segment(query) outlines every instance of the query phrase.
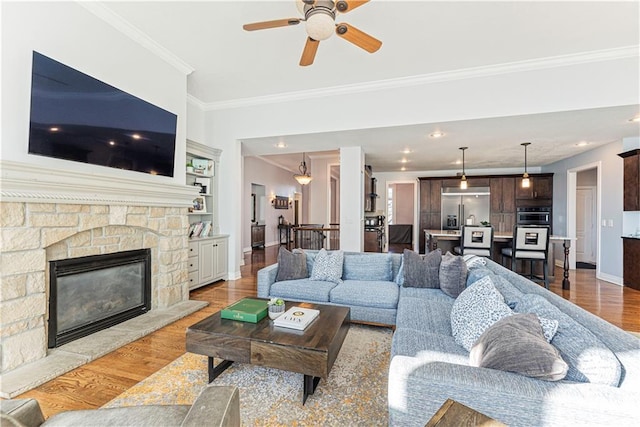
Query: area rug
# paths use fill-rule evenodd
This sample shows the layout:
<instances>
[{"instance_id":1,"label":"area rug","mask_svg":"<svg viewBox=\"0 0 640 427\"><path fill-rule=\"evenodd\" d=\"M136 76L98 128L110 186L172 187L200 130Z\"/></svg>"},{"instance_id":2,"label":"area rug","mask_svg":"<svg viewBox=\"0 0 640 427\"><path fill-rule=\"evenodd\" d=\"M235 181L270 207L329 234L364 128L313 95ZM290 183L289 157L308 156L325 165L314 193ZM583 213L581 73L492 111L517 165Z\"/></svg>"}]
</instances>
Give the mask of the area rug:
<instances>
[{"instance_id":1,"label":"area rug","mask_svg":"<svg viewBox=\"0 0 640 427\"><path fill-rule=\"evenodd\" d=\"M214 384L239 386L240 392L241 419L244 426L276 426L281 425L294 426L323 425L327 426L364 425L369 426L388 425L387 396L387 381L392 333L391 329L352 324L328 378L321 380L314 394L302 406L302 393L303 375L275 369L235 363L214 380ZM146 404L191 404L207 382L207 360L205 356L186 353L164 368L137 384L108 403L104 407L134 406Z\"/></svg>"}]
</instances>

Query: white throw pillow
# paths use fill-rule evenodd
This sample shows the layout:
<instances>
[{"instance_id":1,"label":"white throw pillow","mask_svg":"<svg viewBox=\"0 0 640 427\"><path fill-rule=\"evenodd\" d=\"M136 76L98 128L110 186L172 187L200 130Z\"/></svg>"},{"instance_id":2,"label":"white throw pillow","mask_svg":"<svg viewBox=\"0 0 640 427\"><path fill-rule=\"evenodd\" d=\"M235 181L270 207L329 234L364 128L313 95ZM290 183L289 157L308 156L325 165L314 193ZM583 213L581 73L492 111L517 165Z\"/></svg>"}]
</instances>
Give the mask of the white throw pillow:
<instances>
[{"instance_id":1,"label":"white throw pillow","mask_svg":"<svg viewBox=\"0 0 640 427\"><path fill-rule=\"evenodd\" d=\"M505 304L503 296L495 287L490 276L486 276L465 289L456 299L451 310L451 321L452 335L457 343L469 351L485 330L501 319L513 314L512 310Z\"/></svg>"},{"instance_id":2,"label":"white throw pillow","mask_svg":"<svg viewBox=\"0 0 640 427\"><path fill-rule=\"evenodd\" d=\"M325 281L337 283L341 282L344 258L344 252L340 250L328 252L323 248L316 255L310 279L318 281Z\"/></svg>"}]
</instances>

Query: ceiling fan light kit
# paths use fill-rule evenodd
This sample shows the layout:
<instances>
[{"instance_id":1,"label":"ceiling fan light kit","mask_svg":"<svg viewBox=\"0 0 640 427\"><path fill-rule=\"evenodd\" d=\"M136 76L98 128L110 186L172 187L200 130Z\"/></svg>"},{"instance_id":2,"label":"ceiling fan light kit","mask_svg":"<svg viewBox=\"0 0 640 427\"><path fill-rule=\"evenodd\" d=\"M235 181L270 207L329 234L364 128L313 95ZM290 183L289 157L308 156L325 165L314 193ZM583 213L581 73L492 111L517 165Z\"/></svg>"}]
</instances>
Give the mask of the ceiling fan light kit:
<instances>
[{"instance_id":1,"label":"ceiling fan light kit","mask_svg":"<svg viewBox=\"0 0 640 427\"><path fill-rule=\"evenodd\" d=\"M335 24L335 15L330 11L326 11L322 9L315 8L308 11L306 15L306 29L308 36L315 40L320 41L328 39L334 32Z\"/></svg>"},{"instance_id":2,"label":"ceiling fan light kit","mask_svg":"<svg viewBox=\"0 0 640 427\"><path fill-rule=\"evenodd\" d=\"M346 13L368 2L370 0L296 0L296 7L305 18L291 18L246 24L242 27L247 31L251 31L288 26L292 26L304 21L308 37L300 61L300 66L307 66L312 64L315 58L319 42L328 39L334 33L351 43L370 53L377 51L381 47L382 42L362 31L346 23L335 24L336 13Z\"/></svg>"}]
</instances>

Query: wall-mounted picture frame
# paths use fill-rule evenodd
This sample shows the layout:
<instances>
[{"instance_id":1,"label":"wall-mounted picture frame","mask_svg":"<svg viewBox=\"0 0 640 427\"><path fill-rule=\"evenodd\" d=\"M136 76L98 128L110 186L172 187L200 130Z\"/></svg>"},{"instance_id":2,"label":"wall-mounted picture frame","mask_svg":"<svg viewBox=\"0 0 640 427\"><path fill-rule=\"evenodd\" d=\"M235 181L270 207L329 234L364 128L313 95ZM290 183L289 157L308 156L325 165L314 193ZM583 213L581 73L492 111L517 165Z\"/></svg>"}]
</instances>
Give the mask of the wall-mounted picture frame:
<instances>
[{"instance_id":1,"label":"wall-mounted picture frame","mask_svg":"<svg viewBox=\"0 0 640 427\"><path fill-rule=\"evenodd\" d=\"M207 213L205 197L201 196L197 196L193 201L193 208L192 212L195 213Z\"/></svg>"},{"instance_id":2,"label":"wall-mounted picture frame","mask_svg":"<svg viewBox=\"0 0 640 427\"><path fill-rule=\"evenodd\" d=\"M288 209L289 205L289 198L285 196L275 196L275 198L273 201L273 205L275 209Z\"/></svg>"}]
</instances>

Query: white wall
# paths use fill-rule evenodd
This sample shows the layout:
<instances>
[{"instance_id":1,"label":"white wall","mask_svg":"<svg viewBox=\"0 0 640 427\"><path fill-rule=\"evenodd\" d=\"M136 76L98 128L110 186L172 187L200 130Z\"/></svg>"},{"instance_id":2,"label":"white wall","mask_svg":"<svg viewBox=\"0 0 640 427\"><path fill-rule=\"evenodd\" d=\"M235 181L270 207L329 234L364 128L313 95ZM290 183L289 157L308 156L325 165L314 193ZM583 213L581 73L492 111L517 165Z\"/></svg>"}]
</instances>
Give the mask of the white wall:
<instances>
[{"instance_id":1,"label":"white wall","mask_svg":"<svg viewBox=\"0 0 640 427\"><path fill-rule=\"evenodd\" d=\"M600 222L600 252L599 269L604 279L617 283L622 283L622 260L623 188L623 160L618 155L622 150L622 141L616 141L581 154L543 167L543 172L554 173L553 204L553 230L555 235L567 235L567 189L568 171L598 162L602 164L601 177L601 220L606 221L611 220L613 225L603 227ZM556 254L557 259L561 254Z\"/></svg>"},{"instance_id":2,"label":"white wall","mask_svg":"<svg viewBox=\"0 0 640 427\"><path fill-rule=\"evenodd\" d=\"M278 218L281 214L287 222L293 222L293 205L288 209L275 209L271 204L271 198L277 195L289 197L293 200L294 193L300 190L300 185L294 180L291 172L268 163L256 157L246 156L244 160L243 198L242 221L241 227L243 251L251 251L251 184L259 184L265 187L266 202L264 210L265 242L266 246L278 244ZM221 209L221 213L227 209Z\"/></svg>"},{"instance_id":3,"label":"white wall","mask_svg":"<svg viewBox=\"0 0 640 427\"><path fill-rule=\"evenodd\" d=\"M185 163L186 131L186 74L117 30L75 2L2 2L2 102L1 159L65 170L159 183L185 184L183 168ZM176 145L175 177L171 178L32 155L28 155L28 143L32 54L33 50L178 115Z\"/></svg>"},{"instance_id":4,"label":"white wall","mask_svg":"<svg viewBox=\"0 0 640 427\"><path fill-rule=\"evenodd\" d=\"M187 107L187 128L186 130L188 139L202 144L206 141L205 124L205 113L197 104L188 100Z\"/></svg>"},{"instance_id":5,"label":"white wall","mask_svg":"<svg viewBox=\"0 0 640 427\"><path fill-rule=\"evenodd\" d=\"M330 165L340 162L339 156L316 156L310 155L311 162L307 162L307 166L311 165L309 172L313 179L307 186L308 202L307 223L312 224L322 224L327 227L330 225L330 182L329 178L330 174Z\"/></svg>"},{"instance_id":6,"label":"white wall","mask_svg":"<svg viewBox=\"0 0 640 427\"><path fill-rule=\"evenodd\" d=\"M347 251L352 251L356 252L363 251L364 247L364 237L363 233L364 227L364 169L365 165L364 161L365 157L361 147L342 147L340 151L340 194L348 197L342 197L341 203L340 220L340 249Z\"/></svg>"}]
</instances>

